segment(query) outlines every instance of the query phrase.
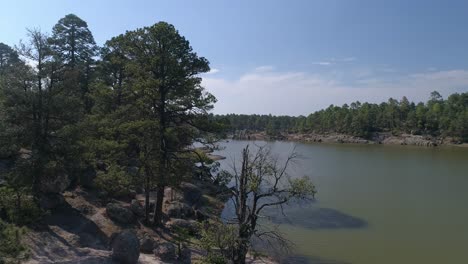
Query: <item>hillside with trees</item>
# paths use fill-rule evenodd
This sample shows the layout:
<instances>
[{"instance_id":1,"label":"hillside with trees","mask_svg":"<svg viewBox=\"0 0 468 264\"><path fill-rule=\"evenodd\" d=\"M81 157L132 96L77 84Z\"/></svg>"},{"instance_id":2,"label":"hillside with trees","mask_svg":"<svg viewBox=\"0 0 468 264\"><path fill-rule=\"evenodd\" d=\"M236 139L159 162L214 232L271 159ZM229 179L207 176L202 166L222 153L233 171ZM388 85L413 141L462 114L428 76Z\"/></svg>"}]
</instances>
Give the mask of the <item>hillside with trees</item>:
<instances>
[{"instance_id":1,"label":"hillside with trees","mask_svg":"<svg viewBox=\"0 0 468 264\"><path fill-rule=\"evenodd\" d=\"M405 97L398 101L392 98L385 102L379 104L355 102L341 106L331 105L327 108L313 113L307 116L300 116L296 117L288 116L256 115L242 115L232 114L215 116L229 128L232 134L239 130L264 131L267 135L276 136L280 134L297 133L313 133L318 134L337 133L370 139L374 133L383 132L389 132L395 134L429 135L439 137L451 137L456 142L468 142L468 93L453 94L444 99L437 91L431 93L428 102L412 103Z\"/></svg>"},{"instance_id":2,"label":"hillside with trees","mask_svg":"<svg viewBox=\"0 0 468 264\"><path fill-rule=\"evenodd\" d=\"M217 99L202 87L200 74L210 71L208 60L198 55L174 26L163 21L147 27L128 31L109 40L101 47L97 45L87 23L76 15L69 14L59 20L50 33L35 29L27 29L27 39L12 47L0 42L0 263L15 263L29 261L35 263L160 263L156 260L190 264L193 258L205 263L245 263L250 247L250 239L262 232L256 223L263 208L296 200L308 200L316 191L307 178L291 182L286 174L287 162L283 167L271 162L272 158L266 148L252 154L244 149L242 173L219 171L219 163L215 162L216 155L210 155L226 126L210 114ZM220 220L221 211L227 199L234 195L243 209L237 213L243 217L235 224L228 225ZM243 212L251 206L247 198L252 191L256 195L252 213L247 215ZM226 187L234 178L242 182L239 189ZM262 187L272 179L277 179L271 190L266 192ZM191 257L192 248L203 249L197 256ZM219 252L221 242L230 247L228 251ZM220 239L220 230L232 235ZM253 171L258 166L266 170L260 174ZM265 203L273 198L278 199L274 204ZM262 185L252 186L251 181Z\"/></svg>"}]
</instances>

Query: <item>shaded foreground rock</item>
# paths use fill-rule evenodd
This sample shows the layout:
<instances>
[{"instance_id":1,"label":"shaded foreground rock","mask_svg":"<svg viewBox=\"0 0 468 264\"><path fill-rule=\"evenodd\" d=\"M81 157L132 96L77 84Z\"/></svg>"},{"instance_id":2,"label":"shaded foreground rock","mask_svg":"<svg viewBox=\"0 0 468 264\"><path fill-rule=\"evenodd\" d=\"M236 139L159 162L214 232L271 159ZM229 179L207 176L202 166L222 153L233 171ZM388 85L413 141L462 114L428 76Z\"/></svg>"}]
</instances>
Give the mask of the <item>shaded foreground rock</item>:
<instances>
[{"instance_id":1,"label":"shaded foreground rock","mask_svg":"<svg viewBox=\"0 0 468 264\"><path fill-rule=\"evenodd\" d=\"M143 217L145 214L144 208L143 207L138 200L134 199L131 202L130 206L130 210L136 215L139 217Z\"/></svg>"},{"instance_id":2,"label":"shaded foreground rock","mask_svg":"<svg viewBox=\"0 0 468 264\"><path fill-rule=\"evenodd\" d=\"M108 203L106 207L106 212L109 218L116 222L123 224L130 224L135 222L135 217L132 211L131 210L120 205L115 203Z\"/></svg>"},{"instance_id":3,"label":"shaded foreground rock","mask_svg":"<svg viewBox=\"0 0 468 264\"><path fill-rule=\"evenodd\" d=\"M140 243L136 234L129 230L125 230L117 235L112 242L112 258L113 260L123 264L133 264L137 263L139 258L140 252Z\"/></svg>"},{"instance_id":4,"label":"shaded foreground rock","mask_svg":"<svg viewBox=\"0 0 468 264\"><path fill-rule=\"evenodd\" d=\"M140 251L148 254L153 253L153 252L155 248L155 241L152 237L145 235L140 241Z\"/></svg>"}]
</instances>

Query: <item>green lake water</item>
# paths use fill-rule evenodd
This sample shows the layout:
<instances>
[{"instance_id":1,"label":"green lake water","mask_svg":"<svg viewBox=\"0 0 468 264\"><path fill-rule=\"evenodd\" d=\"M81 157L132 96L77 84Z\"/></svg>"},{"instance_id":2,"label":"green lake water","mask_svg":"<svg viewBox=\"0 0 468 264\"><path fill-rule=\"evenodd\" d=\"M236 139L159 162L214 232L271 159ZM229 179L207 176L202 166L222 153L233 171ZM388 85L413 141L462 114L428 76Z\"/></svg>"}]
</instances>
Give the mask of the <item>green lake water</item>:
<instances>
[{"instance_id":1,"label":"green lake water","mask_svg":"<svg viewBox=\"0 0 468 264\"><path fill-rule=\"evenodd\" d=\"M225 167L233 158L238 157L241 150L247 144L271 144L272 152L282 156L287 155L295 145L301 157L291 171L300 176L307 175L313 180L318 189L317 199L313 204L298 206L287 210L288 221L281 220L281 229L295 245L295 253L302 257L302 263L405 264L468 263L468 149L452 147L428 148L401 146L330 144L307 144L287 142L268 142L231 141L221 144L227 148L218 153L227 157L221 164Z\"/></svg>"}]
</instances>

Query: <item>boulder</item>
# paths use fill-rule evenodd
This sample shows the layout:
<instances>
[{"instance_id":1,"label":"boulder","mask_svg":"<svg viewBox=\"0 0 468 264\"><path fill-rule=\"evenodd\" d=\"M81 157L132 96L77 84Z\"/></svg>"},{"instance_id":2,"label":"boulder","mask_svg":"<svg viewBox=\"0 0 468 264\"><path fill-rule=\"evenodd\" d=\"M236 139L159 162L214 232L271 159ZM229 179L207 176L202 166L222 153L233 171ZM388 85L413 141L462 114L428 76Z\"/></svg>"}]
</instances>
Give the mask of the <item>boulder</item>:
<instances>
[{"instance_id":1,"label":"boulder","mask_svg":"<svg viewBox=\"0 0 468 264\"><path fill-rule=\"evenodd\" d=\"M177 201L169 204L166 209L167 216L171 218L188 218L193 216L194 214L194 210L188 205L184 203L178 202Z\"/></svg>"},{"instance_id":2,"label":"boulder","mask_svg":"<svg viewBox=\"0 0 468 264\"><path fill-rule=\"evenodd\" d=\"M172 261L176 259L176 247L171 243L166 242L158 245L156 247L153 252L154 252L154 255L160 259L162 261Z\"/></svg>"},{"instance_id":3,"label":"boulder","mask_svg":"<svg viewBox=\"0 0 468 264\"><path fill-rule=\"evenodd\" d=\"M200 200L203 194L200 188L192 183L183 182L180 184L180 188L183 194L184 201L188 204L192 206L198 203Z\"/></svg>"},{"instance_id":4,"label":"boulder","mask_svg":"<svg viewBox=\"0 0 468 264\"><path fill-rule=\"evenodd\" d=\"M180 219L174 218L176 219L172 219L166 223L166 225L169 229L173 231L177 231L177 229L181 229L186 230L191 234L193 235L197 234L198 230L198 224L197 222L193 220Z\"/></svg>"},{"instance_id":5,"label":"boulder","mask_svg":"<svg viewBox=\"0 0 468 264\"><path fill-rule=\"evenodd\" d=\"M134 223L135 219L135 217L132 211L131 210L120 205L115 203L108 203L106 207L106 212L109 218L116 222L123 224L127 224Z\"/></svg>"},{"instance_id":6,"label":"boulder","mask_svg":"<svg viewBox=\"0 0 468 264\"><path fill-rule=\"evenodd\" d=\"M145 211L143 207L138 200L134 199L131 201L130 208L130 209L136 216L141 217L145 216Z\"/></svg>"},{"instance_id":7,"label":"boulder","mask_svg":"<svg viewBox=\"0 0 468 264\"><path fill-rule=\"evenodd\" d=\"M127 264L134 264L138 263L140 252L140 243L136 234L129 230L124 230L113 239L112 244L112 259L118 263Z\"/></svg>"},{"instance_id":8,"label":"boulder","mask_svg":"<svg viewBox=\"0 0 468 264\"><path fill-rule=\"evenodd\" d=\"M153 252L155 248L155 243L154 239L149 236L145 235L140 241L140 250L141 252L149 254Z\"/></svg>"}]
</instances>

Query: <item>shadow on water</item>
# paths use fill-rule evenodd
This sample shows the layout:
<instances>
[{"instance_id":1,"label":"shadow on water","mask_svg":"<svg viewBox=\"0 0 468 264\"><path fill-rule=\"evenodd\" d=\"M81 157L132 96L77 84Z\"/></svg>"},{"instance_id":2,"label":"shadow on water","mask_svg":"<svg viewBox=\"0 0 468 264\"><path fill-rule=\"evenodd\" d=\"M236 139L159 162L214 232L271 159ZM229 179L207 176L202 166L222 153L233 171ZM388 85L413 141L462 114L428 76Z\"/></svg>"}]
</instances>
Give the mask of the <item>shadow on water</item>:
<instances>
[{"instance_id":1,"label":"shadow on water","mask_svg":"<svg viewBox=\"0 0 468 264\"><path fill-rule=\"evenodd\" d=\"M370 225L366 220L347 214L336 209L319 207L316 203L311 205L303 204L290 205L290 207L285 207L282 212L279 208L270 208L264 211L264 215L268 216L270 223L277 225L288 225L311 230L324 230L347 229L361 229L366 228ZM294 255L294 243L290 249L284 249L281 243L277 243L274 239L270 241L252 239L252 245L255 251L262 252L282 264L351 264L348 262L339 260L327 259L315 256ZM235 218L234 207L231 202L227 202L222 216L226 220ZM286 238L288 234L283 234Z\"/></svg>"},{"instance_id":2,"label":"shadow on water","mask_svg":"<svg viewBox=\"0 0 468 264\"><path fill-rule=\"evenodd\" d=\"M368 222L358 217L352 216L335 209L329 208L298 206L285 209L284 214L271 212L269 219L273 224L280 225L285 224L311 230L344 229L359 229L368 227ZM291 251L283 250L281 246L272 241L271 242L254 239L252 242L255 249L261 252L264 252L277 261L282 264L349 264L349 262L323 258L315 256L309 256L297 255L293 253L294 243Z\"/></svg>"},{"instance_id":3,"label":"shadow on water","mask_svg":"<svg viewBox=\"0 0 468 264\"><path fill-rule=\"evenodd\" d=\"M278 224L286 224L303 227L303 228L316 230L317 229L350 229L364 228L368 226L367 221L344 213L335 209L327 208L314 208L306 211L300 210L291 211L286 213L286 217L280 214L275 215L270 218L271 222Z\"/></svg>"}]
</instances>

